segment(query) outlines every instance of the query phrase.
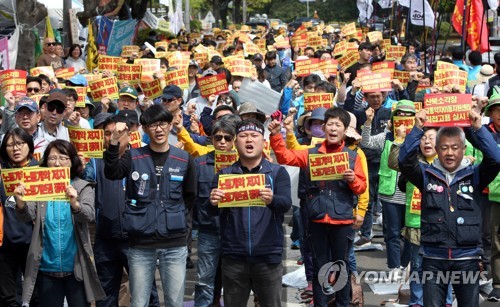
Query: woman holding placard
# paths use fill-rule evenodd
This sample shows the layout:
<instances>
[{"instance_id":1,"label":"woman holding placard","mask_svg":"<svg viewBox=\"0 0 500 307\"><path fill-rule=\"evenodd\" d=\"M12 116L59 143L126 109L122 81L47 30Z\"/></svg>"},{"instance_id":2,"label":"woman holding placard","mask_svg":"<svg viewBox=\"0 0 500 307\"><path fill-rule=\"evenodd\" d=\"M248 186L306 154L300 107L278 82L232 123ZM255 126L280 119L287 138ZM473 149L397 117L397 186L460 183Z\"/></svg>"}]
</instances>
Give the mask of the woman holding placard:
<instances>
[{"instance_id":1,"label":"woman holding placard","mask_svg":"<svg viewBox=\"0 0 500 307\"><path fill-rule=\"evenodd\" d=\"M0 218L0 230L0 275L0 306L12 306L17 305L16 299L18 272L24 272L27 257L32 235L33 225L32 221L26 222L22 222L17 219L15 209L15 201L12 196L8 197L5 192L3 183L0 187ZM35 166L39 163L33 158L34 146L32 137L21 128L14 128L7 132L0 147L0 152L1 168L4 170L15 169L27 166ZM38 306L38 297L35 292L30 302L30 306Z\"/></svg>"},{"instance_id":2,"label":"woman holding placard","mask_svg":"<svg viewBox=\"0 0 500 307\"><path fill-rule=\"evenodd\" d=\"M65 194L66 200L25 202L26 188L22 183L17 186L14 192L18 217L22 221L34 221L34 230L26 264L25 278L23 284L23 303L30 300L36 282L39 296L41 306L63 306L65 296L69 306L90 306L90 302L104 298L104 292L100 284L93 261L93 255L88 227L88 223L93 221L95 217L94 200L94 190L90 183L77 177L83 172L83 167L75 149L71 143L63 140L55 140L48 145L43 155L42 167L66 167L70 169L71 184L67 186Z\"/></svg>"}]
</instances>

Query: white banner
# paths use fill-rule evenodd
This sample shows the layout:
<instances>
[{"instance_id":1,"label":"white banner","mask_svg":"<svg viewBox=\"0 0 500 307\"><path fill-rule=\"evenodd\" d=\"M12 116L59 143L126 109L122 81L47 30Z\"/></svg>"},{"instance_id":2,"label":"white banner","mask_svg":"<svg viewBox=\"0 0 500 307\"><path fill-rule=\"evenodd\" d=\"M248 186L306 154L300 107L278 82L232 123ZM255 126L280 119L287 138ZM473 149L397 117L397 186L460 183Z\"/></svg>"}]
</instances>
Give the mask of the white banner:
<instances>
[{"instance_id":1,"label":"white banner","mask_svg":"<svg viewBox=\"0 0 500 307\"><path fill-rule=\"evenodd\" d=\"M424 26L424 17L425 19L425 26L427 27L434 28L435 18L434 13L430 5L427 0L418 0L412 2L411 7L411 11L410 15L411 19L411 23L415 25Z\"/></svg>"},{"instance_id":2,"label":"white banner","mask_svg":"<svg viewBox=\"0 0 500 307\"><path fill-rule=\"evenodd\" d=\"M357 0L357 7L359 11L359 18L360 22L367 22L370 18L372 14L374 9L372 4L372 0Z\"/></svg>"}]
</instances>

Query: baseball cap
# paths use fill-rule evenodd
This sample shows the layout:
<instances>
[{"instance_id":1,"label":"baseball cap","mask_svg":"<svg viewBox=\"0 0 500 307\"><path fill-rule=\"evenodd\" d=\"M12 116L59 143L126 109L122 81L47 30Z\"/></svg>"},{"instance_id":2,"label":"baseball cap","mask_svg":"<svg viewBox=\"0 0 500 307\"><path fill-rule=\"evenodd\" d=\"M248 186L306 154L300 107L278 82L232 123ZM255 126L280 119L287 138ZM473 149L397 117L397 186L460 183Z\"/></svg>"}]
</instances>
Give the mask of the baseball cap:
<instances>
[{"instance_id":1,"label":"baseball cap","mask_svg":"<svg viewBox=\"0 0 500 307\"><path fill-rule=\"evenodd\" d=\"M16 112L22 108L26 108L30 110L32 112L39 112L39 108L37 103L33 100L31 98L24 96L26 97L22 97L15 109L15 113Z\"/></svg>"},{"instance_id":2,"label":"baseball cap","mask_svg":"<svg viewBox=\"0 0 500 307\"><path fill-rule=\"evenodd\" d=\"M67 79L67 83L71 83L68 85L79 86L88 86L88 82L86 78L82 75L80 74L76 74L68 80Z\"/></svg>"},{"instance_id":3,"label":"baseball cap","mask_svg":"<svg viewBox=\"0 0 500 307\"><path fill-rule=\"evenodd\" d=\"M217 73L217 72L211 69L209 69L205 70L202 74L202 77L214 75L218 74Z\"/></svg>"},{"instance_id":4,"label":"baseball cap","mask_svg":"<svg viewBox=\"0 0 500 307\"><path fill-rule=\"evenodd\" d=\"M256 53L255 55L254 53L253 60L263 60L263 58L262 54L258 53Z\"/></svg>"},{"instance_id":5,"label":"baseball cap","mask_svg":"<svg viewBox=\"0 0 500 307\"><path fill-rule=\"evenodd\" d=\"M216 55L212 57L210 61L210 63L220 64L224 64L221 57Z\"/></svg>"},{"instance_id":6,"label":"baseball cap","mask_svg":"<svg viewBox=\"0 0 500 307\"><path fill-rule=\"evenodd\" d=\"M484 111L484 113L486 116L490 116L489 112L491 107L494 106L499 105L500 103L500 94L496 93L495 93L490 97L489 102Z\"/></svg>"},{"instance_id":7,"label":"baseball cap","mask_svg":"<svg viewBox=\"0 0 500 307\"><path fill-rule=\"evenodd\" d=\"M183 92L182 91L178 86L174 85L168 85L163 89L163 93L161 97L163 99L168 100L174 98L179 98L183 96Z\"/></svg>"},{"instance_id":8,"label":"baseball cap","mask_svg":"<svg viewBox=\"0 0 500 307\"><path fill-rule=\"evenodd\" d=\"M199 66L197 62L195 61L197 60L190 60L189 65L190 66L197 66L195 67L199 68Z\"/></svg>"},{"instance_id":9,"label":"baseball cap","mask_svg":"<svg viewBox=\"0 0 500 307\"><path fill-rule=\"evenodd\" d=\"M120 89L119 94L119 96L129 96L135 99L137 99L138 95L137 91L135 88L130 86L127 86Z\"/></svg>"},{"instance_id":10,"label":"baseball cap","mask_svg":"<svg viewBox=\"0 0 500 307\"><path fill-rule=\"evenodd\" d=\"M60 102L61 104L66 105L67 101L67 96L60 90L54 90L50 92L49 91L49 95L46 101L46 103L56 102Z\"/></svg>"},{"instance_id":11,"label":"baseball cap","mask_svg":"<svg viewBox=\"0 0 500 307\"><path fill-rule=\"evenodd\" d=\"M139 120L137 112L134 110L122 110L118 112L117 117L123 117L128 120L131 124L139 124Z\"/></svg>"},{"instance_id":12,"label":"baseball cap","mask_svg":"<svg viewBox=\"0 0 500 307\"><path fill-rule=\"evenodd\" d=\"M113 114L109 113L99 113L95 116L94 121L94 128L99 126L107 121Z\"/></svg>"}]
</instances>

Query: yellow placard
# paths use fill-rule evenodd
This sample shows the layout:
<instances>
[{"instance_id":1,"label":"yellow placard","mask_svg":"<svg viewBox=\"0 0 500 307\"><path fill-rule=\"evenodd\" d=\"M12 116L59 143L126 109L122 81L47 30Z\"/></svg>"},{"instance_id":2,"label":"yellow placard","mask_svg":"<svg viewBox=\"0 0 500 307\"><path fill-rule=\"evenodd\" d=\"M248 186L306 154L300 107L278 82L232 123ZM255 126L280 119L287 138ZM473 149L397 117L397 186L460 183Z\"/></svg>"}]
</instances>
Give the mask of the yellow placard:
<instances>
[{"instance_id":1,"label":"yellow placard","mask_svg":"<svg viewBox=\"0 0 500 307\"><path fill-rule=\"evenodd\" d=\"M383 42L381 46L381 49L386 50L391 46L391 39L383 39Z\"/></svg>"},{"instance_id":2,"label":"yellow placard","mask_svg":"<svg viewBox=\"0 0 500 307\"><path fill-rule=\"evenodd\" d=\"M404 56L406 52L406 48L403 46L392 46L392 45L387 48L386 57L386 59L389 60L400 61L403 56Z\"/></svg>"},{"instance_id":3,"label":"yellow placard","mask_svg":"<svg viewBox=\"0 0 500 307\"><path fill-rule=\"evenodd\" d=\"M393 73L393 79L398 79L401 83L401 84L405 85L409 82L410 76L410 72L408 71L404 71L394 70Z\"/></svg>"},{"instance_id":4,"label":"yellow placard","mask_svg":"<svg viewBox=\"0 0 500 307\"><path fill-rule=\"evenodd\" d=\"M189 79L188 74L186 70L176 70L172 71L169 71L165 73L166 83L170 85L170 84L177 85L179 88L184 89L188 89L189 87Z\"/></svg>"},{"instance_id":5,"label":"yellow placard","mask_svg":"<svg viewBox=\"0 0 500 307\"><path fill-rule=\"evenodd\" d=\"M265 178L264 174L240 174L236 175L219 175L218 188L219 189L224 191L224 196L218 205L219 208L242 207L265 206L265 204L260 197L260 190L265 188Z\"/></svg>"},{"instance_id":6,"label":"yellow placard","mask_svg":"<svg viewBox=\"0 0 500 307\"><path fill-rule=\"evenodd\" d=\"M2 169L2 177L5 191L7 196L12 196L15 189L19 183L23 183L26 192L24 198L25 201L37 201L66 200L66 190L68 185L70 185L70 167L55 167L51 168L45 167L27 167L20 169Z\"/></svg>"},{"instance_id":7,"label":"yellow placard","mask_svg":"<svg viewBox=\"0 0 500 307\"><path fill-rule=\"evenodd\" d=\"M108 97L112 99L118 99L118 93L119 93L117 85L117 78L113 77L106 78L89 82L89 86L92 98L95 101L100 101L104 97Z\"/></svg>"},{"instance_id":8,"label":"yellow placard","mask_svg":"<svg viewBox=\"0 0 500 307\"><path fill-rule=\"evenodd\" d=\"M357 34L357 31L356 26L354 22L350 23L341 28L341 32L344 36L355 35Z\"/></svg>"},{"instance_id":9,"label":"yellow placard","mask_svg":"<svg viewBox=\"0 0 500 307\"><path fill-rule=\"evenodd\" d=\"M122 83L123 82L127 82L130 84L136 84L141 80L142 72L142 66L139 64L128 64L120 63L117 68L117 78L118 82Z\"/></svg>"},{"instance_id":10,"label":"yellow placard","mask_svg":"<svg viewBox=\"0 0 500 307\"><path fill-rule=\"evenodd\" d=\"M169 49L168 48L169 42L167 41L157 41L159 42L155 42L155 48L162 47L164 47L165 50Z\"/></svg>"},{"instance_id":11,"label":"yellow placard","mask_svg":"<svg viewBox=\"0 0 500 307\"><path fill-rule=\"evenodd\" d=\"M322 144L324 142L325 138L312 137L311 139L311 143L309 144L314 145Z\"/></svg>"},{"instance_id":12,"label":"yellow placard","mask_svg":"<svg viewBox=\"0 0 500 307\"><path fill-rule=\"evenodd\" d=\"M254 44L256 44L260 51L260 53L265 53L266 49L266 40L264 39L259 39L254 41Z\"/></svg>"},{"instance_id":13,"label":"yellow placard","mask_svg":"<svg viewBox=\"0 0 500 307\"><path fill-rule=\"evenodd\" d=\"M348 48L348 44L347 41L343 40L335 44L334 51L334 55L336 56L343 55L347 52Z\"/></svg>"},{"instance_id":14,"label":"yellow placard","mask_svg":"<svg viewBox=\"0 0 500 307\"><path fill-rule=\"evenodd\" d=\"M456 69L447 69L443 70L436 70L434 74L434 85L440 88L444 86L452 86L450 87L457 86L463 94L465 93L467 84L468 72L462 70Z\"/></svg>"},{"instance_id":15,"label":"yellow placard","mask_svg":"<svg viewBox=\"0 0 500 307\"><path fill-rule=\"evenodd\" d=\"M142 66L142 75L152 75L156 72L160 70L160 59L144 59L140 58L142 59L134 59L134 64L138 64Z\"/></svg>"},{"instance_id":16,"label":"yellow placard","mask_svg":"<svg viewBox=\"0 0 500 307\"><path fill-rule=\"evenodd\" d=\"M254 73L255 75L255 69L250 60L240 59L235 59L233 58L225 63L227 68L231 73L232 75L237 76L247 77L250 78Z\"/></svg>"},{"instance_id":17,"label":"yellow placard","mask_svg":"<svg viewBox=\"0 0 500 307\"><path fill-rule=\"evenodd\" d=\"M235 151L231 151L231 152L215 150L214 161L215 169L215 173L217 173L222 169L232 165L234 163L239 159L239 154Z\"/></svg>"},{"instance_id":18,"label":"yellow placard","mask_svg":"<svg viewBox=\"0 0 500 307\"><path fill-rule=\"evenodd\" d=\"M337 152L339 153L323 154L310 154L309 159L310 175L311 181L338 180L343 178L343 174L349 167L349 158L347 152Z\"/></svg>"},{"instance_id":19,"label":"yellow placard","mask_svg":"<svg viewBox=\"0 0 500 307\"><path fill-rule=\"evenodd\" d=\"M394 131L401 126L404 126L406 135L409 134L415 123L415 117L413 116L394 116L392 120L392 123L394 127Z\"/></svg>"},{"instance_id":20,"label":"yellow placard","mask_svg":"<svg viewBox=\"0 0 500 307\"><path fill-rule=\"evenodd\" d=\"M102 78L102 74L82 74L86 79L88 83L92 81L98 80Z\"/></svg>"},{"instance_id":21,"label":"yellow placard","mask_svg":"<svg viewBox=\"0 0 500 307\"><path fill-rule=\"evenodd\" d=\"M130 133L130 137L129 142L130 148L138 148L142 147L141 135L139 131L135 131Z\"/></svg>"},{"instance_id":22,"label":"yellow placard","mask_svg":"<svg viewBox=\"0 0 500 307\"><path fill-rule=\"evenodd\" d=\"M102 158L104 149L104 130L100 129L83 129L68 127L70 141L75 147L77 151L81 153L87 158Z\"/></svg>"},{"instance_id":23,"label":"yellow placard","mask_svg":"<svg viewBox=\"0 0 500 307\"><path fill-rule=\"evenodd\" d=\"M108 56L100 54L98 58L98 70L102 72L102 71L107 70L116 73L119 62L120 64L122 60L122 57Z\"/></svg>"},{"instance_id":24,"label":"yellow placard","mask_svg":"<svg viewBox=\"0 0 500 307\"><path fill-rule=\"evenodd\" d=\"M259 47L251 42L248 42L243 45L244 47L245 53L248 55L253 55L261 52Z\"/></svg>"},{"instance_id":25,"label":"yellow placard","mask_svg":"<svg viewBox=\"0 0 500 307\"><path fill-rule=\"evenodd\" d=\"M414 188L411 199L410 206L410 213L418 215L421 215L421 194L419 189L415 187Z\"/></svg>"},{"instance_id":26,"label":"yellow placard","mask_svg":"<svg viewBox=\"0 0 500 307\"><path fill-rule=\"evenodd\" d=\"M298 77L304 77L310 75L312 72L320 70L319 65L320 59L316 58L311 58L313 59L295 60L295 65L296 73Z\"/></svg>"},{"instance_id":27,"label":"yellow placard","mask_svg":"<svg viewBox=\"0 0 500 307\"><path fill-rule=\"evenodd\" d=\"M356 51L352 50L347 52L346 52L344 56L340 57L338 60L338 62L342 69L346 69L358 62L359 57L358 53Z\"/></svg>"},{"instance_id":28,"label":"yellow placard","mask_svg":"<svg viewBox=\"0 0 500 307\"><path fill-rule=\"evenodd\" d=\"M304 107L305 111L311 111L319 107L330 108L333 106L333 93L304 93Z\"/></svg>"},{"instance_id":29,"label":"yellow placard","mask_svg":"<svg viewBox=\"0 0 500 307\"><path fill-rule=\"evenodd\" d=\"M330 76L335 76L337 75L338 67L338 63L336 60L332 59L328 60L320 60L319 67L325 76L325 77L329 75Z\"/></svg>"},{"instance_id":30,"label":"yellow placard","mask_svg":"<svg viewBox=\"0 0 500 307\"><path fill-rule=\"evenodd\" d=\"M137 53L138 54L140 50L140 47L136 45L123 45L122 48L121 57L125 57L126 58L131 57L133 53Z\"/></svg>"},{"instance_id":31,"label":"yellow placard","mask_svg":"<svg viewBox=\"0 0 500 307\"><path fill-rule=\"evenodd\" d=\"M75 75L75 71L74 67L70 67L68 68L63 68L59 69L55 72L55 76L62 79L67 80L74 76Z\"/></svg>"},{"instance_id":32,"label":"yellow placard","mask_svg":"<svg viewBox=\"0 0 500 307\"><path fill-rule=\"evenodd\" d=\"M77 93L78 95L78 99L76 102L75 107L85 107L85 102L87 94L87 87L71 87L67 86L64 88L70 88L74 89Z\"/></svg>"},{"instance_id":33,"label":"yellow placard","mask_svg":"<svg viewBox=\"0 0 500 307\"><path fill-rule=\"evenodd\" d=\"M368 32L367 35L371 43L376 43L380 40L383 40L383 37L382 32L378 31L370 31L372 32Z\"/></svg>"},{"instance_id":34,"label":"yellow placard","mask_svg":"<svg viewBox=\"0 0 500 307\"><path fill-rule=\"evenodd\" d=\"M30 75L33 76L38 76L41 74L43 74L47 76L52 79L53 78L55 77L55 74L52 66L41 66L39 67L35 67L31 69L30 70Z\"/></svg>"},{"instance_id":35,"label":"yellow placard","mask_svg":"<svg viewBox=\"0 0 500 307\"><path fill-rule=\"evenodd\" d=\"M27 92L27 87L26 80L27 72L22 70L4 70L0 72L0 83L2 94L3 96L8 92L12 92L13 96L19 94L25 96Z\"/></svg>"},{"instance_id":36,"label":"yellow placard","mask_svg":"<svg viewBox=\"0 0 500 307\"><path fill-rule=\"evenodd\" d=\"M36 94L38 95L33 95L29 97L29 98L33 100L39 104L40 101L42 97L47 96L49 95L47 94Z\"/></svg>"},{"instance_id":37,"label":"yellow placard","mask_svg":"<svg viewBox=\"0 0 500 307\"><path fill-rule=\"evenodd\" d=\"M140 82L140 86L143 91L144 95L150 99L154 99L159 97L162 95L163 89L161 85L161 81L160 79L156 79L152 81L142 81Z\"/></svg>"},{"instance_id":38,"label":"yellow placard","mask_svg":"<svg viewBox=\"0 0 500 307\"><path fill-rule=\"evenodd\" d=\"M442 61L437 61L437 69L435 70L459 70L459 67L454 64Z\"/></svg>"}]
</instances>

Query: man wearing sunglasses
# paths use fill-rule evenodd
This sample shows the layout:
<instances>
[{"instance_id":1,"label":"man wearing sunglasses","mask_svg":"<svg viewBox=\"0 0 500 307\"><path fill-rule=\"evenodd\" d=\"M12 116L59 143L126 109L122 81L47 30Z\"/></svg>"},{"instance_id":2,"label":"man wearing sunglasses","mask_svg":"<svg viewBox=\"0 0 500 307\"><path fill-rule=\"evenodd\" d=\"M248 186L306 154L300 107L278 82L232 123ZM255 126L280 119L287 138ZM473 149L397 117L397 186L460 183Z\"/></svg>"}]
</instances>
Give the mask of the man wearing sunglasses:
<instances>
[{"instance_id":1,"label":"man wearing sunglasses","mask_svg":"<svg viewBox=\"0 0 500 307\"><path fill-rule=\"evenodd\" d=\"M63 120L67 102L67 96L60 90L52 90L49 95L45 103L41 107L44 113L44 118L41 124L40 130L44 138L49 142L50 142L56 139L61 139L69 141L68 129L61 124Z\"/></svg>"},{"instance_id":2,"label":"man wearing sunglasses","mask_svg":"<svg viewBox=\"0 0 500 307\"><path fill-rule=\"evenodd\" d=\"M38 67L43 66L52 66L54 70L54 71L63 67L63 62L62 58L57 55L56 52L56 42L54 38L45 38L44 41L44 51L45 53L41 55L40 56L37 61L37 65Z\"/></svg>"},{"instance_id":3,"label":"man wearing sunglasses","mask_svg":"<svg viewBox=\"0 0 500 307\"><path fill-rule=\"evenodd\" d=\"M42 86L41 78L33 76L29 76L26 81L27 92L27 96L29 97L40 94Z\"/></svg>"}]
</instances>

